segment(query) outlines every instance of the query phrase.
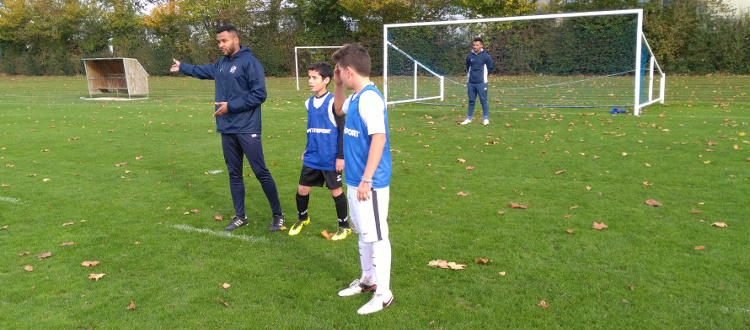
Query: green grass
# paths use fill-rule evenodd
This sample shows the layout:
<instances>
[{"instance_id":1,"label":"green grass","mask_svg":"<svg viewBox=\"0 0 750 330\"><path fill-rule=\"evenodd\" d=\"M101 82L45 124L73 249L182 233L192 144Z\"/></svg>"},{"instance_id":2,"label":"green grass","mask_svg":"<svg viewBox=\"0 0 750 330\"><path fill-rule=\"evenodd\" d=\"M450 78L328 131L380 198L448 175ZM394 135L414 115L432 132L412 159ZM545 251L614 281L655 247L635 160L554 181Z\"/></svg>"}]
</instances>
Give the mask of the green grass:
<instances>
[{"instance_id":1,"label":"green grass","mask_svg":"<svg viewBox=\"0 0 750 330\"><path fill-rule=\"evenodd\" d=\"M457 125L466 109L403 104L389 111L394 164L389 217L393 255L392 286L396 303L382 312L362 317L355 312L370 296L338 297L335 293L360 275L356 237L337 242L324 240L319 231L336 229L331 195L321 187L311 192L312 223L297 237L267 232L271 211L256 179L247 177L249 226L219 237L233 213L219 137L212 120L213 82L180 77L150 77L151 96L148 100L117 102L79 100L87 95L84 77L0 77L0 229L0 282L0 328L406 328L410 329L515 328L744 328L750 326L750 263L747 257L750 206L749 135L750 102L746 90L750 77L667 77L667 105L648 106L641 117L608 114L608 109L491 109L491 125ZM305 113L301 103L310 93L294 89L294 79L267 79L269 97L263 108L265 154L288 219L295 219L295 194L305 140ZM426 266L434 258L468 264L460 272ZM79 265L88 259L102 262L92 269ZM90 273L106 273L100 281L88 280ZM644 204L648 198L664 203L660 208ZM592 229L594 220L610 227L601 231ZM52 251L52 258L38 260L35 255ZM509 203L528 205L528 209L510 209ZM475 258L492 259L487 265L473 263ZM727 222L728 228L711 227L716 222ZM132 300L137 309L125 310ZM543 299L550 307L536 306ZM72 240L74 246L58 246Z\"/></svg>"}]
</instances>

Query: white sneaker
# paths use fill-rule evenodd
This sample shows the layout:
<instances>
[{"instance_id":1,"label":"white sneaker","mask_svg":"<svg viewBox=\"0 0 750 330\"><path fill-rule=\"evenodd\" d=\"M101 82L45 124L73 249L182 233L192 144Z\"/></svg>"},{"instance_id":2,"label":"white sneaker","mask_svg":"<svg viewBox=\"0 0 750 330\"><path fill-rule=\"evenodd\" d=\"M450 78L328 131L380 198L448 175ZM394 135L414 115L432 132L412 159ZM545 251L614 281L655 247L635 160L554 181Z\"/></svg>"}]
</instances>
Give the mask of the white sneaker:
<instances>
[{"instance_id":1,"label":"white sneaker","mask_svg":"<svg viewBox=\"0 0 750 330\"><path fill-rule=\"evenodd\" d=\"M359 309L357 312L361 315L377 312L392 304L394 297L392 293L385 297L381 294L376 293L370 301Z\"/></svg>"},{"instance_id":2,"label":"white sneaker","mask_svg":"<svg viewBox=\"0 0 750 330\"><path fill-rule=\"evenodd\" d=\"M350 296L361 293L366 292L372 292L377 288L377 284L370 285L366 285L361 283L360 279L355 279L349 286L348 288L339 291L338 295L343 297L344 296Z\"/></svg>"},{"instance_id":3,"label":"white sneaker","mask_svg":"<svg viewBox=\"0 0 750 330\"><path fill-rule=\"evenodd\" d=\"M459 124L464 125L471 123L472 121L469 119L465 119L464 121Z\"/></svg>"},{"instance_id":4,"label":"white sneaker","mask_svg":"<svg viewBox=\"0 0 750 330\"><path fill-rule=\"evenodd\" d=\"M484 125L489 125L489 120L488 119L484 119L483 124Z\"/></svg>"}]
</instances>

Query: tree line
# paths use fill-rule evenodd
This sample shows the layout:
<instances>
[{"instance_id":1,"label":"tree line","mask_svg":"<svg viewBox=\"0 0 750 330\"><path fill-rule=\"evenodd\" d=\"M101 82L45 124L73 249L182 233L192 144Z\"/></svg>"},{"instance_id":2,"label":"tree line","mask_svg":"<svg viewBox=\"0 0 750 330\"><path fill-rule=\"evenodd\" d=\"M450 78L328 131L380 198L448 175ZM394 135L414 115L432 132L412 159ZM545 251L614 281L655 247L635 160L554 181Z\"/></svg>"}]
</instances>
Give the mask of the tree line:
<instances>
[{"instance_id":1,"label":"tree line","mask_svg":"<svg viewBox=\"0 0 750 330\"><path fill-rule=\"evenodd\" d=\"M644 31L662 67L669 73L692 74L724 73L729 74L750 74L750 14L737 12L721 0L500 0L496 1L474 0L145 0L0 0L0 72L13 75L75 75L84 73L82 58L117 57L136 57L150 75L167 75L171 58L198 64L215 62L221 56L214 40L216 28L224 24L233 24L240 30L242 43L248 45L263 64L268 76L289 76L294 74L294 47L300 45L339 45L351 42L361 43L372 52L374 74L380 74L382 51L382 25L391 23L433 21L460 18L500 17L565 12L644 8ZM467 39L465 53L471 50Z\"/></svg>"}]
</instances>

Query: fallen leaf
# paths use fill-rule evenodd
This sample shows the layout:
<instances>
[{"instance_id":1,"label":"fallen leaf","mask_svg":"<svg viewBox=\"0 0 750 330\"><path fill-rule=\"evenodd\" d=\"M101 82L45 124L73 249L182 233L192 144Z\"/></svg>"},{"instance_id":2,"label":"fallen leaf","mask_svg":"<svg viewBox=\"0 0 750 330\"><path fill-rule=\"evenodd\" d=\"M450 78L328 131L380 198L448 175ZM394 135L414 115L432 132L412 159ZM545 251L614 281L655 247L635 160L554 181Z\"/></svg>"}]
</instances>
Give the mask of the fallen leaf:
<instances>
[{"instance_id":1,"label":"fallen leaf","mask_svg":"<svg viewBox=\"0 0 750 330\"><path fill-rule=\"evenodd\" d=\"M503 276L507 275L506 274L506 271L501 271L497 274L499 274Z\"/></svg>"},{"instance_id":2,"label":"fallen leaf","mask_svg":"<svg viewBox=\"0 0 750 330\"><path fill-rule=\"evenodd\" d=\"M722 222L715 222L710 225L723 228L729 227L728 226L726 223Z\"/></svg>"},{"instance_id":3,"label":"fallen leaf","mask_svg":"<svg viewBox=\"0 0 750 330\"><path fill-rule=\"evenodd\" d=\"M474 167L472 166L468 166L467 165L466 170L474 170Z\"/></svg>"},{"instance_id":4,"label":"fallen leaf","mask_svg":"<svg viewBox=\"0 0 750 330\"><path fill-rule=\"evenodd\" d=\"M99 264L101 262L97 261L83 261L81 265L85 267L93 267Z\"/></svg>"},{"instance_id":5,"label":"fallen leaf","mask_svg":"<svg viewBox=\"0 0 750 330\"><path fill-rule=\"evenodd\" d=\"M457 159L456 160L460 163L465 163L466 161L465 159L459 158Z\"/></svg>"},{"instance_id":6,"label":"fallen leaf","mask_svg":"<svg viewBox=\"0 0 750 330\"><path fill-rule=\"evenodd\" d=\"M503 212L502 210L498 212L499 215L503 215L504 214L504 210Z\"/></svg>"},{"instance_id":7,"label":"fallen leaf","mask_svg":"<svg viewBox=\"0 0 750 330\"><path fill-rule=\"evenodd\" d=\"M219 302L223 304L224 306L228 307L228 303L219 298L217 298Z\"/></svg>"},{"instance_id":8,"label":"fallen leaf","mask_svg":"<svg viewBox=\"0 0 750 330\"><path fill-rule=\"evenodd\" d=\"M136 307L133 301L131 301L130 305L126 307L126 310L134 310Z\"/></svg>"},{"instance_id":9,"label":"fallen leaf","mask_svg":"<svg viewBox=\"0 0 750 330\"><path fill-rule=\"evenodd\" d=\"M622 156L627 156L628 155L625 151L624 153L623 151Z\"/></svg>"},{"instance_id":10,"label":"fallen leaf","mask_svg":"<svg viewBox=\"0 0 750 330\"><path fill-rule=\"evenodd\" d=\"M72 225L75 223L73 222L66 222L68 223L63 223L62 226L67 226Z\"/></svg>"},{"instance_id":11,"label":"fallen leaf","mask_svg":"<svg viewBox=\"0 0 750 330\"><path fill-rule=\"evenodd\" d=\"M650 183L646 181L644 181L643 184L645 186L652 186L653 184L654 183Z\"/></svg>"},{"instance_id":12,"label":"fallen leaf","mask_svg":"<svg viewBox=\"0 0 750 330\"><path fill-rule=\"evenodd\" d=\"M39 254L36 256L40 259L48 258L52 256L52 253L51 252L48 252L46 253Z\"/></svg>"},{"instance_id":13,"label":"fallen leaf","mask_svg":"<svg viewBox=\"0 0 750 330\"><path fill-rule=\"evenodd\" d=\"M428 262L428 266L434 267L447 268L448 268L447 261L439 259L435 260L432 260Z\"/></svg>"},{"instance_id":14,"label":"fallen leaf","mask_svg":"<svg viewBox=\"0 0 750 330\"><path fill-rule=\"evenodd\" d=\"M573 229L569 229L565 231L569 233L571 234L575 231Z\"/></svg>"},{"instance_id":15,"label":"fallen leaf","mask_svg":"<svg viewBox=\"0 0 750 330\"><path fill-rule=\"evenodd\" d=\"M26 252L19 253L19 256L24 256L30 254L30 252L28 251L24 251Z\"/></svg>"},{"instance_id":16,"label":"fallen leaf","mask_svg":"<svg viewBox=\"0 0 750 330\"><path fill-rule=\"evenodd\" d=\"M628 288L632 291L634 291L634 289L633 285L628 285Z\"/></svg>"},{"instance_id":17,"label":"fallen leaf","mask_svg":"<svg viewBox=\"0 0 750 330\"><path fill-rule=\"evenodd\" d=\"M645 163L646 168L647 167L651 167L651 166L649 163Z\"/></svg>"},{"instance_id":18,"label":"fallen leaf","mask_svg":"<svg viewBox=\"0 0 750 330\"><path fill-rule=\"evenodd\" d=\"M536 305L544 308L545 308L545 309L549 307L548 303L543 300L541 301L539 301L541 302Z\"/></svg>"},{"instance_id":19,"label":"fallen leaf","mask_svg":"<svg viewBox=\"0 0 750 330\"><path fill-rule=\"evenodd\" d=\"M696 209L695 209L691 211L691 214L696 214L700 213L700 210Z\"/></svg>"},{"instance_id":20,"label":"fallen leaf","mask_svg":"<svg viewBox=\"0 0 750 330\"><path fill-rule=\"evenodd\" d=\"M529 207L525 205L521 205L516 203L512 203L510 204L506 204L512 208L518 208L525 209Z\"/></svg>"},{"instance_id":21,"label":"fallen leaf","mask_svg":"<svg viewBox=\"0 0 750 330\"><path fill-rule=\"evenodd\" d=\"M602 223L593 222L593 228L599 230L606 228L608 228L608 226L606 224Z\"/></svg>"},{"instance_id":22,"label":"fallen leaf","mask_svg":"<svg viewBox=\"0 0 750 330\"><path fill-rule=\"evenodd\" d=\"M59 245L60 246L69 246L74 245L74 242L72 241L68 242L65 242Z\"/></svg>"},{"instance_id":23,"label":"fallen leaf","mask_svg":"<svg viewBox=\"0 0 750 330\"><path fill-rule=\"evenodd\" d=\"M224 289L228 289L231 285L227 283L223 283L222 286Z\"/></svg>"},{"instance_id":24,"label":"fallen leaf","mask_svg":"<svg viewBox=\"0 0 750 330\"><path fill-rule=\"evenodd\" d=\"M135 160L139 160L143 159L143 156L137 156L136 155Z\"/></svg>"},{"instance_id":25,"label":"fallen leaf","mask_svg":"<svg viewBox=\"0 0 750 330\"><path fill-rule=\"evenodd\" d=\"M459 196L468 196L468 194L463 192L464 191L461 191L456 194Z\"/></svg>"},{"instance_id":26,"label":"fallen leaf","mask_svg":"<svg viewBox=\"0 0 750 330\"><path fill-rule=\"evenodd\" d=\"M106 275L102 273L103 274L90 274L88 278L90 279L94 279L94 280L98 281L98 279L100 279L104 276Z\"/></svg>"},{"instance_id":27,"label":"fallen leaf","mask_svg":"<svg viewBox=\"0 0 750 330\"><path fill-rule=\"evenodd\" d=\"M0 230L5 230L9 227L6 225L2 227L0 227Z\"/></svg>"},{"instance_id":28,"label":"fallen leaf","mask_svg":"<svg viewBox=\"0 0 750 330\"><path fill-rule=\"evenodd\" d=\"M651 199L650 199L645 202L648 205L650 205L655 207L660 206L663 204L655 200Z\"/></svg>"},{"instance_id":29,"label":"fallen leaf","mask_svg":"<svg viewBox=\"0 0 750 330\"><path fill-rule=\"evenodd\" d=\"M698 250L705 250L705 246L695 246L695 248L693 249Z\"/></svg>"},{"instance_id":30,"label":"fallen leaf","mask_svg":"<svg viewBox=\"0 0 750 330\"><path fill-rule=\"evenodd\" d=\"M475 263L481 263L486 264L490 262L492 262L492 260L480 258L475 258Z\"/></svg>"},{"instance_id":31,"label":"fallen leaf","mask_svg":"<svg viewBox=\"0 0 750 330\"><path fill-rule=\"evenodd\" d=\"M51 180L50 178L45 178L41 181L46 182L47 182Z\"/></svg>"},{"instance_id":32,"label":"fallen leaf","mask_svg":"<svg viewBox=\"0 0 750 330\"><path fill-rule=\"evenodd\" d=\"M592 189L591 186L586 186L586 190L591 190Z\"/></svg>"},{"instance_id":33,"label":"fallen leaf","mask_svg":"<svg viewBox=\"0 0 750 330\"><path fill-rule=\"evenodd\" d=\"M465 269L466 265L464 264L457 264L454 262L450 262L447 264L450 269L455 270L461 270Z\"/></svg>"},{"instance_id":34,"label":"fallen leaf","mask_svg":"<svg viewBox=\"0 0 750 330\"><path fill-rule=\"evenodd\" d=\"M4 188L8 188L11 186L7 184L2 184L0 187Z\"/></svg>"},{"instance_id":35,"label":"fallen leaf","mask_svg":"<svg viewBox=\"0 0 750 330\"><path fill-rule=\"evenodd\" d=\"M563 173L567 171L565 170L560 170L553 173L556 175L558 175Z\"/></svg>"},{"instance_id":36,"label":"fallen leaf","mask_svg":"<svg viewBox=\"0 0 750 330\"><path fill-rule=\"evenodd\" d=\"M577 206L573 206L568 209L575 209L579 207Z\"/></svg>"},{"instance_id":37,"label":"fallen leaf","mask_svg":"<svg viewBox=\"0 0 750 330\"><path fill-rule=\"evenodd\" d=\"M219 215L215 215L214 219L218 221L222 220L223 218L223 217Z\"/></svg>"},{"instance_id":38,"label":"fallen leaf","mask_svg":"<svg viewBox=\"0 0 750 330\"><path fill-rule=\"evenodd\" d=\"M29 265L27 265L23 268L28 272L34 271L33 270L33 266Z\"/></svg>"},{"instance_id":39,"label":"fallen leaf","mask_svg":"<svg viewBox=\"0 0 750 330\"><path fill-rule=\"evenodd\" d=\"M191 210L191 212L195 214L196 214L200 212L200 210L196 209Z\"/></svg>"},{"instance_id":40,"label":"fallen leaf","mask_svg":"<svg viewBox=\"0 0 750 330\"><path fill-rule=\"evenodd\" d=\"M328 233L327 230L323 230L322 232L321 230L321 234L327 239L331 239L335 234L336 233Z\"/></svg>"}]
</instances>

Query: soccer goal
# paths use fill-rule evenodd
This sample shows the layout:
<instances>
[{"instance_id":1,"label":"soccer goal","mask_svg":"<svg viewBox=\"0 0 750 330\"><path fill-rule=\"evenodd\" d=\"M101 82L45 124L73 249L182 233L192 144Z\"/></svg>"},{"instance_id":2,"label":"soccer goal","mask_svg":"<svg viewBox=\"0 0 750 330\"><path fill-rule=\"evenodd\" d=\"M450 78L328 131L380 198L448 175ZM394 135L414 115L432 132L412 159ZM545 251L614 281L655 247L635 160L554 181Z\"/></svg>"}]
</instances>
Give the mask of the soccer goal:
<instances>
[{"instance_id":1,"label":"soccer goal","mask_svg":"<svg viewBox=\"0 0 750 330\"><path fill-rule=\"evenodd\" d=\"M642 107L658 102L664 102L666 76L657 62L642 30L643 22L643 9L622 10L428 22L393 24L385 24L383 30L383 52L384 60L383 93L388 105L410 102L458 106L467 104L466 86L467 76L465 61L475 37L484 39L484 48L493 59L495 67L489 78L489 102L491 107L502 107L631 108L634 115L640 115Z\"/></svg>"},{"instance_id":2,"label":"soccer goal","mask_svg":"<svg viewBox=\"0 0 750 330\"><path fill-rule=\"evenodd\" d=\"M306 77L308 65L315 62L326 62L331 63L331 57L334 51L344 46L298 46L294 48L295 58L295 73L297 86L297 90L300 90L299 82L300 78L300 72L301 70Z\"/></svg>"}]
</instances>

